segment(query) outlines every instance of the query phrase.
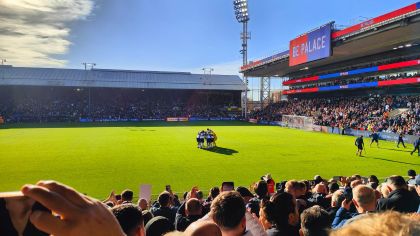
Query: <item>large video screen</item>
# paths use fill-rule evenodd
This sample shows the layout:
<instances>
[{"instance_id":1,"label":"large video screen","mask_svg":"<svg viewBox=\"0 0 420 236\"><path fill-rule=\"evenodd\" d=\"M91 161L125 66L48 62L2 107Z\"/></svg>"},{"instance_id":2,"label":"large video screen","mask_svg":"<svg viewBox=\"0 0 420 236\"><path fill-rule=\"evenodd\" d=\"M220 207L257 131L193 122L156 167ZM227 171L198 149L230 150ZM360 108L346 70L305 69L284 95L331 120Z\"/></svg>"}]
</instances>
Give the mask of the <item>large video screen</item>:
<instances>
[{"instance_id":1,"label":"large video screen","mask_svg":"<svg viewBox=\"0 0 420 236\"><path fill-rule=\"evenodd\" d=\"M293 66L316 60L324 58L331 56L332 52L331 47L331 31L332 23L329 23L315 30L300 36L290 41L289 56L289 66Z\"/></svg>"}]
</instances>

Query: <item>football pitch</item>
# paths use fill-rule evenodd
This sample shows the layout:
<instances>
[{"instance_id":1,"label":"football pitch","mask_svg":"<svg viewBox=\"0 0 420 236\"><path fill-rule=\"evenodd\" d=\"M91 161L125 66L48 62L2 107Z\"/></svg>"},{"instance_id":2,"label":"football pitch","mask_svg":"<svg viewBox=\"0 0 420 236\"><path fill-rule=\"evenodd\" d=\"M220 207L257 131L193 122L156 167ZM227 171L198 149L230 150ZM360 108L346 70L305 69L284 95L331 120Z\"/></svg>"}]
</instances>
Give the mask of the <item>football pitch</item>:
<instances>
[{"instance_id":1,"label":"football pitch","mask_svg":"<svg viewBox=\"0 0 420 236\"><path fill-rule=\"evenodd\" d=\"M381 141L380 148L375 147L369 148L370 139L365 139L366 152L363 157L355 156L354 137L311 132L271 126L263 126L240 122L196 122L184 123L144 122L142 123L76 124L30 124L0 126L0 191L9 191L18 190L24 183L33 183L42 179L53 179L70 185L82 192L101 199L105 198L112 190L119 192L126 188L133 189L137 195L140 184L152 184L152 191L155 195L165 189L165 185L170 184L175 192L183 192L195 185L207 192L212 186L220 186L223 181L234 181L235 186L248 186L270 172L276 182L289 179L312 179L317 173L326 178L338 175L360 174L365 176L374 174L382 178L393 174L406 175L408 169L420 170L420 158L415 154L410 157L411 143L405 148L396 149L396 143ZM195 138L198 131L211 127L218 135L217 148L213 150L202 150L197 148Z\"/></svg>"}]
</instances>

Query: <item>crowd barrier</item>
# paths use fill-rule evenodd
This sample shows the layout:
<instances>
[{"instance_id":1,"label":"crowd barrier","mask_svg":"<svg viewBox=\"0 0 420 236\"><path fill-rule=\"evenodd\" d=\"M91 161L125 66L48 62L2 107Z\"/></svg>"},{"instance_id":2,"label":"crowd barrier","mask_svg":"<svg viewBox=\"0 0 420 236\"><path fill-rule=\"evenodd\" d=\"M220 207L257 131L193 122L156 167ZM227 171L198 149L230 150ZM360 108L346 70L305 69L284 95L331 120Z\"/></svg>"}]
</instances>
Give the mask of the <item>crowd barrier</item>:
<instances>
[{"instance_id":1,"label":"crowd barrier","mask_svg":"<svg viewBox=\"0 0 420 236\"><path fill-rule=\"evenodd\" d=\"M150 119L146 118L142 119L123 119L119 118L107 119L99 119L81 118L80 117L79 122L83 123L100 122L133 122L152 121L156 121L177 122L183 122L204 121L237 121L242 120L243 122L243 119L230 117L209 117L205 118L201 117L168 117L165 119ZM1 117L0 119L0 125L1 123Z\"/></svg>"},{"instance_id":2,"label":"crowd barrier","mask_svg":"<svg viewBox=\"0 0 420 236\"><path fill-rule=\"evenodd\" d=\"M317 132L344 135L353 136L358 136L362 135L368 138L372 133L372 132L364 130L349 129L349 128L343 130L343 129L337 127L323 126L313 125L311 126L307 125L303 125L301 118L297 118L298 122L302 125L297 125L293 124L292 127L288 122L278 121L268 121L253 119L249 119L249 122L252 123L264 125L269 125L285 127ZM379 132L379 139L383 140L397 142L400 134L395 133L383 132ZM419 138L419 136L413 135L405 135L403 138L404 142L412 144ZM290 121L290 118L286 119L286 120Z\"/></svg>"}]
</instances>

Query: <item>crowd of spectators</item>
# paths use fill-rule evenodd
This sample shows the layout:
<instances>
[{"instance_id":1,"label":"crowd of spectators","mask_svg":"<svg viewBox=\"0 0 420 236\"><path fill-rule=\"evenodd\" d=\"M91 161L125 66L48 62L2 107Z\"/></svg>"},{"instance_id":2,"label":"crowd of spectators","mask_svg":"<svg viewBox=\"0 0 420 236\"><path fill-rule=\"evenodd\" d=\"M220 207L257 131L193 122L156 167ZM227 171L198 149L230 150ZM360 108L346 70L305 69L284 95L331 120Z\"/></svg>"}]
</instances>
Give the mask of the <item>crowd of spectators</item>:
<instances>
[{"instance_id":1,"label":"crowd of spectators","mask_svg":"<svg viewBox=\"0 0 420 236\"><path fill-rule=\"evenodd\" d=\"M92 96L93 98L89 101L88 95L84 94L68 96L49 96L48 93L41 95L26 94L22 93L17 100L16 96L0 99L0 115L4 118L6 122L77 122L81 119L90 119L94 121L108 120L161 119L165 119L168 117L197 117L201 118L228 117L239 117L240 111L235 112L229 108L236 107L227 102L204 102L196 98L188 100L183 98L176 99L166 98L157 94L146 99L145 96L135 96L129 97L118 94L108 97Z\"/></svg>"},{"instance_id":2,"label":"crowd of spectators","mask_svg":"<svg viewBox=\"0 0 420 236\"><path fill-rule=\"evenodd\" d=\"M211 189L207 198L203 196L202 191L195 187L180 197L170 191L163 191L155 202L142 199L134 202L132 190L124 190L119 196L112 193L105 201L99 201L78 192L70 187L51 181L42 181L35 185L25 185L22 189L23 194L40 203L53 212L55 216L47 211L32 210L30 217L33 232L39 230L55 235L104 235L153 236L172 235L205 236L209 235L238 236L246 235L263 236L274 236L285 235L289 236L366 235L420 235L420 175L416 175L415 170L409 170L410 179L406 180L401 176L394 175L387 178L381 183L376 176L363 177L357 174L350 177L336 176L327 180L318 175L312 180L289 180L275 184L274 179L263 178L250 188L238 187L233 192L215 187ZM277 186L271 194L269 180Z\"/></svg>"},{"instance_id":3,"label":"crowd of spectators","mask_svg":"<svg viewBox=\"0 0 420 236\"><path fill-rule=\"evenodd\" d=\"M283 115L292 115L313 117L315 125L338 127L344 129L349 128L361 130L410 134L420 135L420 96L387 96L385 97L373 96L370 97L323 98L303 99L291 99L287 101L282 101L269 105L265 108L252 113L251 117L259 120L276 121L281 121ZM400 109L398 113L392 116L390 113L396 109Z\"/></svg>"}]
</instances>

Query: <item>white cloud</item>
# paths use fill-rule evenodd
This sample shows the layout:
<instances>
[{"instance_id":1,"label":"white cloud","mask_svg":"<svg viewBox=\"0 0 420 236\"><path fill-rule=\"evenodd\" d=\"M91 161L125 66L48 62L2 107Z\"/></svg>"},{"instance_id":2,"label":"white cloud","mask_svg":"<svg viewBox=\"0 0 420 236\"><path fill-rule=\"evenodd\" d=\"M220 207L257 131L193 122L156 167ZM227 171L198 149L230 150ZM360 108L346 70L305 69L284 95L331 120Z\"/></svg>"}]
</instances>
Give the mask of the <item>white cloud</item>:
<instances>
[{"instance_id":1,"label":"white cloud","mask_svg":"<svg viewBox=\"0 0 420 236\"><path fill-rule=\"evenodd\" d=\"M66 65L67 61L54 58L55 55L62 55L67 53L71 42L67 39L70 33L69 23L73 21L85 19L91 13L94 4L92 0L0 0L0 58L6 58L11 65L18 66L44 66L61 67Z\"/></svg>"}]
</instances>

